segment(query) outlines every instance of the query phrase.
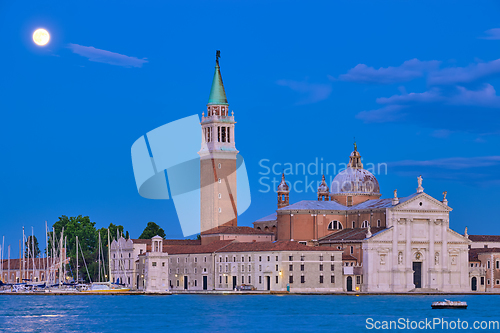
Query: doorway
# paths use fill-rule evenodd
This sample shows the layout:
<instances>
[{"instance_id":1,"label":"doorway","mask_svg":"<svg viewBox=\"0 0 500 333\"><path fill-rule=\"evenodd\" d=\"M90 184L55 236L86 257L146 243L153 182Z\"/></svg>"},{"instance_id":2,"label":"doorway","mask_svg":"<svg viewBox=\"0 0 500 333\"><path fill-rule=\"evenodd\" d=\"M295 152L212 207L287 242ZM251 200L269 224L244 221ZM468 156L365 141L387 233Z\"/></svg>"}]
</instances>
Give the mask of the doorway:
<instances>
[{"instance_id":1,"label":"doorway","mask_svg":"<svg viewBox=\"0 0 500 333\"><path fill-rule=\"evenodd\" d=\"M207 286L208 285L207 280L207 276L203 276L203 290L207 290L208 289Z\"/></svg>"},{"instance_id":2,"label":"doorway","mask_svg":"<svg viewBox=\"0 0 500 333\"><path fill-rule=\"evenodd\" d=\"M234 276L232 278L232 289L234 290L236 288L237 282L237 278L238 277Z\"/></svg>"},{"instance_id":3,"label":"doorway","mask_svg":"<svg viewBox=\"0 0 500 333\"><path fill-rule=\"evenodd\" d=\"M184 276L184 290L187 290L188 288L188 277L186 276Z\"/></svg>"},{"instance_id":4,"label":"doorway","mask_svg":"<svg viewBox=\"0 0 500 333\"><path fill-rule=\"evenodd\" d=\"M472 291L477 291L477 279L476 277L472 277L471 283L471 287Z\"/></svg>"},{"instance_id":5,"label":"doorway","mask_svg":"<svg viewBox=\"0 0 500 333\"><path fill-rule=\"evenodd\" d=\"M349 276L347 278L347 290L348 292L353 291L352 286L352 278L353 277Z\"/></svg>"},{"instance_id":6,"label":"doorway","mask_svg":"<svg viewBox=\"0 0 500 333\"><path fill-rule=\"evenodd\" d=\"M266 288L269 292L270 290L271 284L270 280L271 282L271 278L270 276L266 276Z\"/></svg>"},{"instance_id":7,"label":"doorway","mask_svg":"<svg viewBox=\"0 0 500 333\"><path fill-rule=\"evenodd\" d=\"M422 287L421 282L421 274L422 262L413 262L414 280L413 278L414 282L415 288L420 288Z\"/></svg>"}]
</instances>

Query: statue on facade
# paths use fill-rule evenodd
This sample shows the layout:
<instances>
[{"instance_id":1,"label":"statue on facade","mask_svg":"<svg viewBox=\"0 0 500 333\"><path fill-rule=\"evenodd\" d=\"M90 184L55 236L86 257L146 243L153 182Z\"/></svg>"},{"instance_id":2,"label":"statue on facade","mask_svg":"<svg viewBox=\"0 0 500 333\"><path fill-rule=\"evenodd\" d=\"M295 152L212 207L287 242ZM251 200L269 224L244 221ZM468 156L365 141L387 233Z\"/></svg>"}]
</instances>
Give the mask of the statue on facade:
<instances>
[{"instance_id":1,"label":"statue on facade","mask_svg":"<svg viewBox=\"0 0 500 333\"><path fill-rule=\"evenodd\" d=\"M394 198L397 198L397 189L395 189L394 192Z\"/></svg>"},{"instance_id":2,"label":"statue on facade","mask_svg":"<svg viewBox=\"0 0 500 333\"><path fill-rule=\"evenodd\" d=\"M422 183L423 179L421 175L418 177L417 176L418 182L418 187L422 187Z\"/></svg>"},{"instance_id":3,"label":"statue on facade","mask_svg":"<svg viewBox=\"0 0 500 333\"><path fill-rule=\"evenodd\" d=\"M402 264L403 260L403 255L401 251L398 253L398 264Z\"/></svg>"},{"instance_id":4,"label":"statue on facade","mask_svg":"<svg viewBox=\"0 0 500 333\"><path fill-rule=\"evenodd\" d=\"M438 265L439 263L439 252L435 252L435 258L434 256L435 261L435 265Z\"/></svg>"},{"instance_id":5,"label":"statue on facade","mask_svg":"<svg viewBox=\"0 0 500 333\"><path fill-rule=\"evenodd\" d=\"M443 201L445 201L446 200L447 192L448 191L444 191L443 194Z\"/></svg>"}]
</instances>

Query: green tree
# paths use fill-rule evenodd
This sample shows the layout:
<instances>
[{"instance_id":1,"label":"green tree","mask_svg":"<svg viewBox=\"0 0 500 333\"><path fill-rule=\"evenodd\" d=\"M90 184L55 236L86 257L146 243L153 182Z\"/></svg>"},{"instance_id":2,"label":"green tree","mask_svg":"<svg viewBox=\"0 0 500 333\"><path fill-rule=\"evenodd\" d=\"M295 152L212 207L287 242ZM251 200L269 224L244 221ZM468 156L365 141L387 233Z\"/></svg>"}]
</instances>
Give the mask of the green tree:
<instances>
[{"instance_id":1,"label":"green tree","mask_svg":"<svg viewBox=\"0 0 500 333\"><path fill-rule=\"evenodd\" d=\"M166 235L163 229L160 227L154 222L148 222L147 226L146 227L140 236L139 239L150 239L155 236L157 235L165 239Z\"/></svg>"},{"instance_id":2,"label":"green tree","mask_svg":"<svg viewBox=\"0 0 500 333\"><path fill-rule=\"evenodd\" d=\"M64 227L64 238L62 243L64 248L66 241L66 256L70 258L70 262L67 268L76 281L76 236L78 236L79 249L79 253L78 263L80 276L78 280L89 282L90 280L97 281L99 274L99 243L98 245L99 234L101 234L101 244L102 248L101 261L101 280L106 280L105 275L109 274L108 269L107 238L108 232L106 228L96 229L95 222L92 222L88 216L68 217L64 215L59 218L59 220L53 224L54 233L48 232L49 242L49 255L52 255L52 247L56 250L55 256L59 255L60 240L61 232ZM110 240L116 239L117 229L119 234L123 233L123 226L117 225L110 223ZM87 275L87 268L89 273Z\"/></svg>"},{"instance_id":3,"label":"green tree","mask_svg":"<svg viewBox=\"0 0 500 333\"><path fill-rule=\"evenodd\" d=\"M29 236L28 237L25 244L26 248L25 253L25 258L35 258L39 257L40 253L39 246L36 236ZM31 238L33 237L33 245Z\"/></svg>"}]
</instances>

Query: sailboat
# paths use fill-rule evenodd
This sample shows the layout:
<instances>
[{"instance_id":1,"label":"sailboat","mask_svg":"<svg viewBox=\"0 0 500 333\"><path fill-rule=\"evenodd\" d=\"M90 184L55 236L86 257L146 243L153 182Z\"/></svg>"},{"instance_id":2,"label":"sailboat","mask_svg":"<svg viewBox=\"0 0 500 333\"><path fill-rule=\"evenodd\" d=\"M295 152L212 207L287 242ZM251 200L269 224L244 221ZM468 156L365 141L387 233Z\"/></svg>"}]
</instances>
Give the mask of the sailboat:
<instances>
[{"instance_id":1,"label":"sailboat","mask_svg":"<svg viewBox=\"0 0 500 333\"><path fill-rule=\"evenodd\" d=\"M98 253L99 261L99 282L92 282L88 289L81 291L88 293L118 293L129 292L131 288L124 287L124 285L119 283L114 283L109 280L105 282L100 282L101 264L101 252L104 260L104 256L102 252L101 239L99 232L99 255ZM108 230L108 266L109 278L111 278L111 268L110 247L110 241L109 228ZM104 274L105 278L108 278L108 275Z\"/></svg>"}]
</instances>

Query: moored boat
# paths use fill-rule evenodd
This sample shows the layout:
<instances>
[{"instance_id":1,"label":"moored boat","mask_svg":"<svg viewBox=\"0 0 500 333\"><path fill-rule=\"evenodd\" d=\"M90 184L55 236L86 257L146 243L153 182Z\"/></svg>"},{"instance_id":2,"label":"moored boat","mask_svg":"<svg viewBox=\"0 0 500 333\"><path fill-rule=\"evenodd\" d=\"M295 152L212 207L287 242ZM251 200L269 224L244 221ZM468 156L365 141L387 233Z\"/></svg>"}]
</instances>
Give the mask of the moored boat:
<instances>
[{"instance_id":1,"label":"moored boat","mask_svg":"<svg viewBox=\"0 0 500 333\"><path fill-rule=\"evenodd\" d=\"M467 309L467 303L462 301L454 301L446 300L442 301L432 302L432 309Z\"/></svg>"}]
</instances>

